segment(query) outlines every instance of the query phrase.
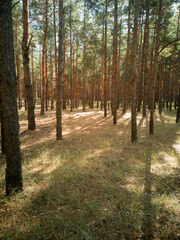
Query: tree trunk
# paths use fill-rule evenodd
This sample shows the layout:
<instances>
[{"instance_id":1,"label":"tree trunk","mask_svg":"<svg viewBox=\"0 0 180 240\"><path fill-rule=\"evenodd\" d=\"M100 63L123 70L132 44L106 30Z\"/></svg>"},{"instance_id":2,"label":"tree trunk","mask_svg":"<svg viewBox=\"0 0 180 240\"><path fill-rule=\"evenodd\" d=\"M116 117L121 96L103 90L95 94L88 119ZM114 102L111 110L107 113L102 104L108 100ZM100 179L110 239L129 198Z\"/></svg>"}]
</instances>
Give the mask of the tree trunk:
<instances>
[{"instance_id":1,"label":"tree trunk","mask_svg":"<svg viewBox=\"0 0 180 240\"><path fill-rule=\"evenodd\" d=\"M70 33L70 101L71 99L70 104L70 112L74 111L73 110L73 73L72 58L72 4L71 2L70 11L70 17L69 21Z\"/></svg>"},{"instance_id":2,"label":"tree trunk","mask_svg":"<svg viewBox=\"0 0 180 240\"><path fill-rule=\"evenodd\" d=\"M50 46L50 81L51 95L51 110L55 109L54 108L54 91L53 76L53 69L52 54L52 50Z\"/></svg>"},{"instance_id":3,"label":"tree trunk","mask_svg":"<svg viewBox=\"0 0 180 240\"><path fill-rule=\"evenodd\" d=\"M17 90L18 94L18 106L20 110L22 107L22 94L21 79L20 70L19 55L19 49L17 35L18 35L17 30L17 25L16 27L16 44L15 42L16 49L15 54L16 52L16 70L17 78L18 92Z\"/></svg>"},{"instance_id":4,"label":"tree trunk","mask_svg":"<svg viewBox=\"0 0 180 240\"><path fill-rule=\"evenodd\" d=\"M31 62L32 70L31 68L32 74L32 81L33 95L33 101L34 107L35 109L36 99L36 83L34 69L33 53L33 48L31 51Z\"/></svg>"},{"instance_id":5,"label":"tree trunk","mask_svg":"<svg viewBox=\"0 0 180 240\"><path fill-rule=\"evenodd\" d=\"M34 106L33 99L33 93L31 81L29 63L29 49L30 45L29 38L29 4L28 0L23 0L23 31L22 50L23 59L24 75L25 87L27 100L28 108L28 129L31 130L35 130L36 127L35 122Z\"/></svg>"},{"instance_id":6,"label":"tree trunk","mask_svg":"<svg viewBox=\"0 0 180 240\"><path fill-rule=\"evenodd\" d=\"M84 2L84 37L83 50L84 48L83 52L84 50L83 55L83 112L85 111L86 97L85 87L86 71L86 42L85 38L86 34L86 28L85 13L85 0Z\"/></svg>"},{"instance_id":7,"label":"tree trunk","mask_svg":"<svg viewBox=\"0 0 180 240\"><path fill-rule=\"evenodd\" d=\"M114 59L114 78L113 95L114 95L113 102L113 123L116 124L117 124L117 79L118 75L117 68L118 63L117 54L117 18L118 12L117 14L118 10L118 0L115 0L114 5L114 57L113 55Z\"/></svg>"},{"instance_id":8,"label":"tree trunk","mask_svg":"<svg viewBox=\"0 0 180 240\"><path fill-rule=\"evenodd\" d=\"M135 4L134 21L133 37L132 50L132 76L132 91L131 108L131 138L132 142L136 142L137 140L137 130L136 113L136 91L138 76L137 61L136 57L137 51L137 39L138 21L139 1L139 0L135 0Z\"/></svg>"},{"instance_id":9,"label":"tree trunk","mask_svg":"<svg viewBox=\"0 0 180 240\"><path fill-rule=\"evenodd\" d=\"M127 104L128 88L128 84L127 82L129 78L129 58L130 42L130 15L131 5L131 1L129 0L128 15L128 29L127 46L127 50L126 55L125 66L124 83L124 98L123 109L123 113L126 113L127 108Z\"/></svg>"},{"instance_id":10,"label":"tree trunk","mask_svg":"<svg viewBox=\"0 0 180 240\"><path fill-rule=\"evenodd\" d=\"M10 195L12 192L22 190L23 185L22 178L22 164L21 166L22 159L20 150L19 131L18 117L16 95L17 97L16 86L15 70L14 55L13 38L12 19L12 11L11 0L3 0L0 4L0 51L0 86L1 92L2 108L4 121L5 145L5 149L9 149L6 152L6 195Z\"/></svg>"},{"instance_id":11,"label":"tree trunk","mask_svg":"<svg viewBox=\"0 0 180 240\"><path fill-rule=\"evenodd\" d=\"M1 95L2 97L1 91L1 87L0 90L0 116L1 130L1 150L2 154L5 154L5 134L4 123L3 112L2 108L2 104Z\"/></svg>"},{"instance_id":12,"label":"tree trunk","mask_svg":"<svg viewBox=\"0 0 180 240\"><path fill-rule=\"evenodd\" d=\"M107 3L108 5L107 0L105 0L105 35L104 50L104 117L108 116L107 115Z\"/></svg>"},{"instance_id":13,"label":"tree trunk","mask_svg":"<svg viewBox=\"0 0 180 240\"><path fill-rule=\"evenodd\" d=\"M45 100L46 86L46 61L47 57L46 59L47 45L47 37L48 23L47 12L48 4L48 0L46 0L45 8L45 12L44 29L44 39L43 43L42 58L42 86L41 103L41 115L44 115L44 104Z\"/></svg>"},{"instance_id":14,"label":"tree trunk","mask_svg":"<svg viewBox=\"0 0 180 240\"><path fill-rule=\"evenodd\" d=\"M63 110L67 109L66 108L66 94L67 96L66 91L66 53L65 55L66 51L65 36L65 32L64 35L64 42L63 57L63 89L62 93L63 105Z\"/></svg>"},{"instance_id":15,"label":"tree trunk","mask_svg":"<svg viewBox=\"0 0 180 240\"><path fill-rule=\"evenodd\" d=\"M158 80L158 97L159 109L159 113L161 116L162 112L162 92L163 86L162 82L163 74L163 62L161 62L160 65L159 82Z\"/></svg>"},{"instance_id":16,"label":"tree trunk","mask_svg":"<svg viewBox=\"0 0 180 240\"><path fill-rule=\"evenodd\" d=\"M176 118L176 123L179 123L180 119L180 86L179 88L178 101L178 106Z\"/></svg>"},{"instance_id":17,"label":"tree trunk","mask_svg":"<svg viewBox=\"0 0 180 240\"><path fill-rule=\"evenodd\" d=\"M153 71L152 88L152 94L150 114L150 125L149 132L150 134L154 134L154 115L155 111L154 107L155 103L155 85L157 78L158 62L158 53L159 47L160 31L161 14L162 4L162 0L159 0L159 5L158 18L157 27L156 40L155 51L154 66Z\"/></svg>"},{"instance_id":18,"label":"tree trunk","mask_svg":"<svg viewBox=\"0 0 180 240\"><path fill-rule=\"evenodd\" d=\"M61 105L62 99L62 87L63 69L63 31L64 26L63 11L63 0L59 0L59 38L58 61L58 73L57 90L57 96L56 113L57 121L56 132L57 140L61 140L62 138L62 110Z\"/></svg>"},{"instance_id":19,"label":"tree trunk","mask_svg":"<svg viewBox=\"0 0 180 240\"><path fill-rule=\"evenodd\" d=\"M147 116L146 115L147 98L147 87L149 75L148 59L149 43L149 0L147 0L146 3L146 16L145 25L144 42L144 47L145 45L144 54L145 54L144 61L144 69L143 78L144 82L143 101L143 117Z\"/></svg>"},{"instance_id":20,"label":"tree trunk","mask_svg":"<svg viewBox=\"0 0 180 240\"><path fill-rule=\"evenodd\" d=\"M76 60L75 75L75 107L77 110L78 106L78 93L79 85L78 70L78 40L77 43L76 56Z\"/></svg>"},{"instance_id":21,"label":"tree trunk","mask_svg":"<svg viewBox=\"0 0 180 240\"><path fill-rule=\"evenodd\" d=\"M54 65L55 63L55 76L56 88L55 93L56 91L56 97L57 95L57 80L58 76L57 61L57 46L56 41L57 43L56 38L56 0L53 0L53 8L54 6L53 13L53 17L54 33L54 48L55 60Z\"/></svg>"}]
</instances>

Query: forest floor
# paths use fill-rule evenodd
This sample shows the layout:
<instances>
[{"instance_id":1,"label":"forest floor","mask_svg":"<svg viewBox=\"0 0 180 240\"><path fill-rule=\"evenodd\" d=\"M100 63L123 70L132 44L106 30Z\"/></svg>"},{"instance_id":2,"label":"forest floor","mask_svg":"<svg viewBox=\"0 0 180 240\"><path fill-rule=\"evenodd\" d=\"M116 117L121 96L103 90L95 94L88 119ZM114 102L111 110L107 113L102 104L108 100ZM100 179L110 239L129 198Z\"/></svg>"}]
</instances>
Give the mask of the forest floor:
<instances>
[{"instance_id":1,"label":"forest floor","mask_svg":"<svg viewBox=\"0 0 180 240\"><path fill-rule=\"evenodd\" d=\"M71 113L63 111L63 141L56 141L56 125L55 111L47 111L44 116L39 116L39 108L36 112L37 130L33 131L27 130L26 114L24 110L19 111L21 147L23 158L23 171L24 191L9 198L4 197L5 187L4 175L5 169L5 157L0 154L0 239L25 240L52 240L57 239L84 240L158 239L180 239L180 194L179 190L180 182L180 125L175 123L175 111L170 112L165 109L161 117L156 111L155 118L155 135L149 135L148 130L149 117L141 119L141 114L137 115L138 125L138 142L131 145L130 134L130 112L123 114L118 110L118 124L113 126L110 111L107 118L103 117L103 111L86 109L86 113L79 109Z\"/></svg>"}]
</instances>

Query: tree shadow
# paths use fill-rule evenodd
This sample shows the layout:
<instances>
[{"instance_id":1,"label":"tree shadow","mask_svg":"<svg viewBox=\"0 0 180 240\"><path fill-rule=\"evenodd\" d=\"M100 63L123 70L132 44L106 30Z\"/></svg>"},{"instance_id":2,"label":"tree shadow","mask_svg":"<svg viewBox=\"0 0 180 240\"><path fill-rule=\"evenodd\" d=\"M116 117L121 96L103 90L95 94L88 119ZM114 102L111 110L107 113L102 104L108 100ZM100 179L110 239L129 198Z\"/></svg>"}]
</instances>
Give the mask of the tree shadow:
<instances>
[{"instance_id":1,"label":"tree shadow","mask_svg":"<svg viewBox=\"0 0 180 240\"><path fill-rule=\"evenodd\" d=\"M166 181L165 177L159 176L151 172L153 152L159 153L161 147L163 144L168 153L172 150L172 145L175 141L177 137L175 130L171 133L168 144L164 127L161 136L148 136L148 130L144 140L135 145L131 145L129 136L130 130L130 121L123 119L122 125L128 122L127 126L116 125L115 127L109 126L109 119L92 120L93 122L80 131L72 132L65 136L64 140L60 142L45 138L43 142L37 143L41 136L27 149L22 150L27 155L26 163L31 163L41 156L46 164L46 158L49 159L48 165L43 165L32 172L28 168L28 173L26 177L34 179L35 183L25 187L24 193L19 194L20 198L25 198L20 209L20 211L16 212L16 205L13 210L15 212L13 216L10 214L11 208L3 216L4 222L8 224L9 233L4 233L3 237L14 239L59 239L63 240L68 239L72 240L97 239L109 240L130 239L155 239L153 233L159 231L154 223L157 223L156 212L157 204L153 202L153 198L158 194L165 194L161 189L163 181ZM166 208L162 203L160 211L164 212ZM167 193L175 192L175 188L170 185L171 191ZM153 148L145 156L144 153L150 148ZM177 177L171 174L166 178ZM140 183L145 186L139 189ZM165 163L165 159L161 159L161 163ZM56 168L52 168L55 160ZM171 148L166 148L170 142ZM159 140L156 144L152 141ZM170 239L175 239L172 234ZM142 236L141 226L144 233ZM43 179L44 183L40 183ZM159 182L156 181L158 177Z\"/></svg>"},{"instance_id":2,"label":"tree shadow","mask_svg":"<svg viewBox=\"0 0 180 240\"><path fill-rule=\"evenodd\" d=\"M153 211L151 190L152 186L151 171L151 154L148 154L147 158L146 156L145 174L144 192L143 194L144 196L144 210L143 223L142 227L144 232L144 234L143 238L148 240L150 239L154 239L153 234L153 219L155 218L153 215Z\"/></svg>"}]
</instances>

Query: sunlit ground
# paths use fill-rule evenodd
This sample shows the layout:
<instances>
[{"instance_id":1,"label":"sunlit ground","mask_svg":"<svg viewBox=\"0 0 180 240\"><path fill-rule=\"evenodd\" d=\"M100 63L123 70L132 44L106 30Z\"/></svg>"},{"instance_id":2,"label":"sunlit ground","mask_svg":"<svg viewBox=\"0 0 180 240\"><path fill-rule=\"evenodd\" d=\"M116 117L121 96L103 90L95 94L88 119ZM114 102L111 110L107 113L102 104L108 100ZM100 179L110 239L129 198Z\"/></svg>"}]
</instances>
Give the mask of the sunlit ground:
<instances>
[{"instance_id":1,"label":"sunlit ground","mask_svg":"<svg viewBox=\"0 0 180 240\"><path fill-rule=\"evenodd\" d=\"M175 111L164 111L161 118L157 112L155 118L155 133L152 137L148 133L149 117L141 119L141 114L137 115L138 133L138 142L132 145L130 138L130 121L131 115L129 111L125 114L118 112L118 123L115 127L109 110L106 120L102 111L88 109L83 113L81 108L71 113L67 110L63 112L63 141L56 141L56 122L55 111L47 111L44 116L40 116L38 107L36 113L36 120L37 128L35 132L27 130L26 114L23 109L19 111L21 147L23 158L23 169L24 191L8 199L4 197L5 187L4 177L5 165L5 158L0 155L0 239L28 239L75 239L79 240L84 239L88 240L93 239L107 240L130 239L179 239L180 206L179 202L180 170L179 166L180 156L180 130L179 125L175 123Z\"/></svg>"}]
</instances>

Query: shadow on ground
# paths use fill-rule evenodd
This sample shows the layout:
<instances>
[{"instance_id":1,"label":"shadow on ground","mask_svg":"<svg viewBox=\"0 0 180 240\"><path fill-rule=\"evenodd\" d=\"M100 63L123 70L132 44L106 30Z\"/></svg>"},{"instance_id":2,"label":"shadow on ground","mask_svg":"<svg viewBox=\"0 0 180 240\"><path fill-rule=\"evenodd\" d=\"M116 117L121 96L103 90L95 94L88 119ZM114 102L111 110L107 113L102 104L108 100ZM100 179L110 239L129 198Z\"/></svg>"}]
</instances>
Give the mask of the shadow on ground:
<instances>
[{"instance_id":1,"label":"shadow on ground","mask_svg":"<svg viewBox=\"0 0 180 240\"><path fill-rule=\"evenodd\" d=\"M103 120L102 112L91 111L86 115L77 111L68 116L64 116L64 128L67 132L63 141L55 141L55 121L50 119L39 125L32 139L31 132L26 132L21 136L24 161L24 175L25 191L18 195L14 196L9 200L4 200L2 195L1 217L2 221L0 238L9 239L88 239L114 240L121 239L178 239L179 218L178 195L178 164L179 156L177 151L173 147L179 137L179 133L175 124L170 121L168 115L163 116L163 123L157 116L156 123L156 132L154 136L148 136L148 118L139 119L138 126L138 143L133 145L130 142L130 122L129 115L119 114L119 121L117 126L112 126L112 117Z\"/></svg>"}]
</instances>

